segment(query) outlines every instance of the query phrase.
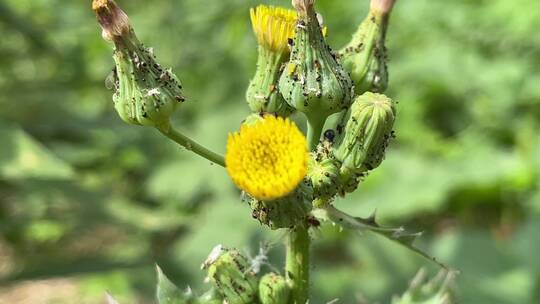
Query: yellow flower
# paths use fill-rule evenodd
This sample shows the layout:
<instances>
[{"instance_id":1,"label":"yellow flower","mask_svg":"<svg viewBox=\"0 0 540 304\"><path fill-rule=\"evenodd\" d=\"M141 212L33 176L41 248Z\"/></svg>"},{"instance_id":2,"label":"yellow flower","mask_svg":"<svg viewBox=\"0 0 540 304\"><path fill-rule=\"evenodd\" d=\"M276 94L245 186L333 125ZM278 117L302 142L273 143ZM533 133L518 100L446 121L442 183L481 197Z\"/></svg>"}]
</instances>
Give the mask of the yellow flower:
<instances>
[{"instance_id":1,"label":"yellow flower","mask_svg":"<svg viewBox=\"0 0 540 304\"><path fill-rule=\"evenodd\" d=\"M240 132L229 135L225 159L227 170L233 181L239 188L245 191L255 198L261 200L272 200L285 196L294 190L306 175L309 155L307 149L306 138L293 122L287 119L267 115L259 122L252 125L242 125Z\"/></svg>"},{"instance_id":2,"label":"yellow flower","mask_svg":"<svg viewBox=\"0 0 540 304\"><path fill-rule=\"evenodd\" d=\"M293 10L287 9L280 7L260 5L255 8L250 9L250 13L253 29L256 35L259 44L270 50L278 52L284 52L288 51L288 39L293 39L297 18L297 13Z\"/></svg>"}]
</instances>

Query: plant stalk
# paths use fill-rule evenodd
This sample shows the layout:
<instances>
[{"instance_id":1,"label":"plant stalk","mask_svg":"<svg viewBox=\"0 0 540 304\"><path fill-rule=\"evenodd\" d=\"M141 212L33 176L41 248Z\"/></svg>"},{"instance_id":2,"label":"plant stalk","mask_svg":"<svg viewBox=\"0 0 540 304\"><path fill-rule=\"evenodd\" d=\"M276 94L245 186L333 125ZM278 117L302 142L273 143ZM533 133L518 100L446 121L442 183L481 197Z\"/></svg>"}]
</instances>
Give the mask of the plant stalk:
<instances>
[{"instance_id":1,"label":"plant stalk","mask_svg":"<svg viewBox=\"0 0 540 304\"><path fill-rule=\"evenodd\" d=\"M307 121L307 133L308 147L310 151L314 151L317 146L320 140L321 135L325 122L325 120L317 119L312 119L308 118Z\"/></svg>"},{"instance_id":2,"label":"plant stalk","mask_svg":"<svg viewBox=\"0 0 540 304\"><path fill-rule=\"evenodd\" d=\"M309 226L301 223L290 229L289 230L286 252L286 278L291 290L291 303L296 304L306 304L309 299L309 277L310 255L310 249ZM314 150L319 142L324 124L324 120L308 118L308 126L307 137L309 150Z\"/></svg>"},{"instance_id":3,"label":"plant stalk","mask_svg":"<svg viewBox=\"0 0 540 304\"><path fill-rule=\"evenodd\" d=\"M301 225L297 225L297 226L289 230L286 258L286 275L287 281L291 289L292 304L306 304L309 299L309 282L310 248L310 240L307 226Z\"/></svg>"},{"instance_id":4,"label":"plant stalk","mask_svg":"<svg viewBox=\"0 0 540 304\"><path fill-rule=\"evenodd\" d=\"M169 126L166 128L157 128L161 133L170 139L174 141L188 150L193 152L206 159L223 167L225 167L225 161L223 156L208 149L181 133Z\"/></svg>"}]
</instances>

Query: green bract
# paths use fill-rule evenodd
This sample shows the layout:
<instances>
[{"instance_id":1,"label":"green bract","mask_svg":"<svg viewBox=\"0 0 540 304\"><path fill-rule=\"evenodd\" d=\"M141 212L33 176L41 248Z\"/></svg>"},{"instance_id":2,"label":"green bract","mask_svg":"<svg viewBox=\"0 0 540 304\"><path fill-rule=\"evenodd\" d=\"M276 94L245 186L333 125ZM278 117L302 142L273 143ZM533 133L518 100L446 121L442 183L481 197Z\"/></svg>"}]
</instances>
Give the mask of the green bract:
<instances>
[{"instance_id":1,"label":"green bract","mask_svg":"<svg viewBox=\"0 0 540 304\"><path fill-rule=\"evenodd\" d=\"M392 135L392 130L395 118L395 109L393 101L384 95L375 93L368 92L356 98L346 116L345 117L346 122L344 131L338 137L334 154L337 160L341 162L340 174L347 179L355 175L361 174L378 167L384 158L385 150Z\"/></svg>"},{"instance_id":2,"label":"green bract","mask_svg":"<svg viewBox=\"0 0 540 304\"><path fill-rule=\"evenodd\" d=\"M247 259L238 250L223 248L220 244L212 250L210 255L203 265L203 268L207 270L207 275L210 281L218 291L229 304L249 304L256 303L258 282L254 272L250 269L250 265Z\"/></svg>"},{"instance_id":3,"label":"green bract","mask_svg":"<svg viewBox=\"0 0 540 304\"><path fill-rule=\"evenodd\" d=\"M311 153L309 163L307 177L311 183L313 190L314 205L317 207L321 207L326 204L337 194L339 186L339 162L334 157L332 151L332 146L331 142L324 140L318 145L317 150Z\"/></svg>"},{"instance_id":4,"label":"green bract","mask_svg":"<svg viewBox=\"0 0 540 304\"><path fill-rule=\"evenodd\" d=\"M310 210L310 204L306 203L305 196L306 196L302 189L307 187L301 183L298 189L285 197L270 201L264 201L255 199L250 197L246 194L245 199L249 204L252 210L252 217L258 220L260 223L265 225L272 229L287 228L291 228L304 221Z\"/></svg>"},{"instance_id":5,"label":"green bract","mask_svg":"<svg viewBox=\"0 0 540 304\"><path fill-rule=\"evenodd\" d=\"M125 121L133 124L155 126L167 129L170 116L184 99L180 82L170 69L164 69L156 61L151 49L145 48L137 39L133 31L127 35L114 39L115 49L113 56L116 64L116 76L115 87L116 91L113 98L115 108L121 118Z\"/></svg>"},{"instance_id":6,"label":"green bract","mask_svg":"<svg viewBox=\"0 0 540 304\"><path fill-rule=\"evenodd\" d=\"M387 58L385 44L385 35L388 17L378 12L371 11L364 21L363 21L350 41L339 53L343 66L350 74L351 78L354 83L355 93L358 95L368 91L383 93L386 89L388 85L388 79Z\"/></svg>"},{"instance_id":7,"label":"green bract","mask_svg":"<svg viewBox=\"0 0 540 304\"><path fill-rule=\"evenodd\" d=\"M258 50L258 60L255 74L250 83L246 94L246 98L249 106L252 112L264 112L275 113L281 116L286 117L290 115L294 110L286 102L279 91L278 84L280 73L280 69L282 65L288 58L288 53L273 51L259 45Z\"/></svg>"},{"instance_id":8,"label":"green bract","mask_svg":"<svg viewBox=\"0 0 540 304\"><path fill-rule=\"evenodd\" d=\"M261 304L287 304L289 299L290 289L286 282L285 278L275 273L269 273L261 278L259 285L259 297Z\"/></svg>"},{"instance_id":9,"label":"green bract","mask_svg":"<svg viewBox=\"0 0 540 304\"><path fill-rule=\"evenodd\" d=\"M347 72L338 64L324 38L321 29L316 13L311 4L305 12L299 11L299 18L296 29L290 59L285 68L279 81L279 88L288 104L297 110L305 114L312 125L316 126L319 131L327 117L332 114L336 113L349 106L352 96L352 82Z\"/></svg>"}]
</instances>

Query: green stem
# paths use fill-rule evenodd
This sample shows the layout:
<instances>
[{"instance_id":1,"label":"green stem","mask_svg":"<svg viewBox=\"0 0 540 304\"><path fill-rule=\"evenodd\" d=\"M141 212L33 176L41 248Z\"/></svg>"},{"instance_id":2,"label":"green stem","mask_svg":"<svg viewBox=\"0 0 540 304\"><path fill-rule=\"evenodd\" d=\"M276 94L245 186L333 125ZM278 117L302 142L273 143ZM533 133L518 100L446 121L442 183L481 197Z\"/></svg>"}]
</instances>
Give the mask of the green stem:
<instances>
[{"instance_id":1,"label":"green stem","mask_svg":"<svg viewBox=\"0 0 540 304\"><path fill-rule=\"evenodd\" d=\"M188 150L193 152L225 168L225 161L223 156L212 151L199 144L171 127L167 127L165 128L157 128L161 133L177 143L184 147Z\"/></svg>"},{"instance_id":2,"label":"green stem","mask_svg":"<svg viewBox=\"0 0 540 304\"><path fill-rule=\"evenodd\" d=\"M308 302L309 298L309 252L310 240L307 226L299 225L294 228L290 229L288 239L286 261L286 275L287 281L292 290L291 295L292 299L291 303L296 304L304 304Z\"/></svg>"},{"instance_id":3,"label":"green stem","mask_svg":"<svg viewBox=\"0 0 540 304\"><path fill-rule=\"evenodd\" d=\"M308 146L311 151L315 150L319 142L323 127L324 127L325 121L326 120L316 119L309 119L308 117L307 124L308 128L307 133Z\"/></svg>"},{"instance_id":4,"label":"green stem","mask_svg":"<svg viewBox=\"0 0 540 304\"><path fill-rule=\"evenodd\" d=\"M287 281L291 289L292 304L306 304L309 299L309 268L310 264L309 253L310 248L309 227L300 224L289 230L286 255L286 275ZM308 133L307 137L309 150L314 150L318 145L324 124L325 120L308 118Z\"/></svg>"}]
</instances>

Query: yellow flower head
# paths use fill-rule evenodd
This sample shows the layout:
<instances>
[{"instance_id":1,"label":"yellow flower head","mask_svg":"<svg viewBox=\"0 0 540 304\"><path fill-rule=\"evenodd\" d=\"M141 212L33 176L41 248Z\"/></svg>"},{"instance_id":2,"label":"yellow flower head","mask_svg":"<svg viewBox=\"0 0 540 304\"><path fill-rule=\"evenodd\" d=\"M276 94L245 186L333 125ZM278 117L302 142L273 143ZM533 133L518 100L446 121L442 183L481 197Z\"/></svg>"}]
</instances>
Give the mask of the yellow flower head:
<instances>
[{"instance_id":1,"label":"yellow flower head","mask_svg":"<svg viewBox=\"0 0 540 304\"><path fill-rule=\"evenodd\" d=\"M251 125L242 125L240 132L229 135L225 159L227 170L233 181L239 188L245 191L255 198L261 200L272 200L285 196L294 190L306 175L309 155L307 149L306 138L293 122L287 119L267 115L261 121Z\"/></svg>"},{"instance_id":2,"label":"yellow flower head","mask_svg":"<svg viewBox=\"0 0 540 304\"><path fill-rule=\"evenodd\" d=\"M250 13L253 29L256 35L259 44L270 50L278 52L284 52L288 50L287 44L289 39L294 38L294 32L297 20L297 13L293 10L287 9L280 7L260 5L255 8L250 9Z\"/></svg>"}]
</instances>

